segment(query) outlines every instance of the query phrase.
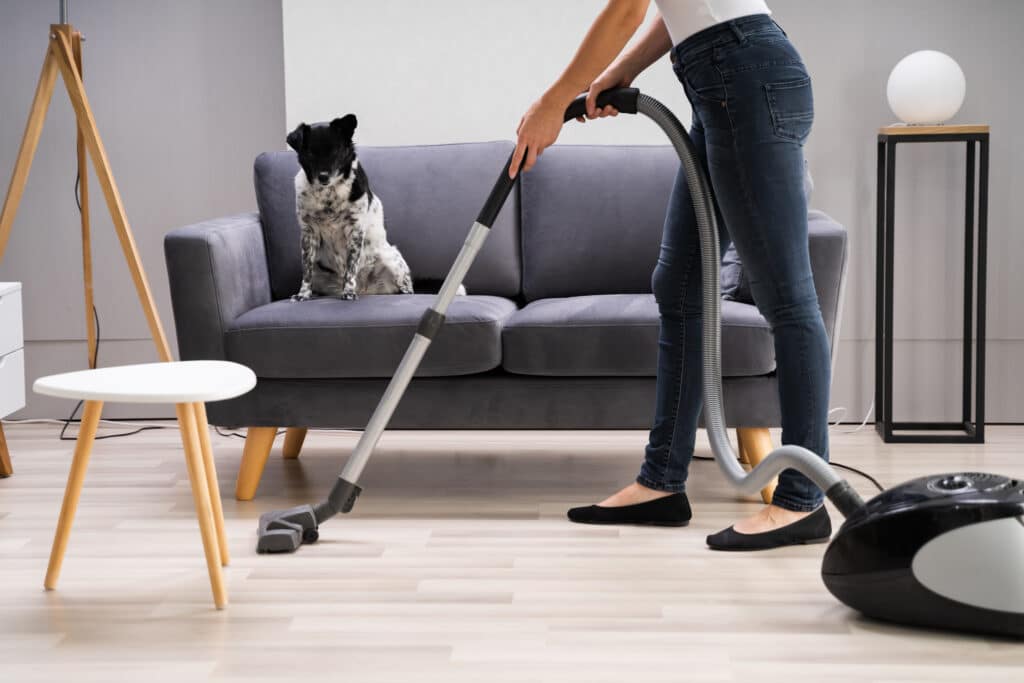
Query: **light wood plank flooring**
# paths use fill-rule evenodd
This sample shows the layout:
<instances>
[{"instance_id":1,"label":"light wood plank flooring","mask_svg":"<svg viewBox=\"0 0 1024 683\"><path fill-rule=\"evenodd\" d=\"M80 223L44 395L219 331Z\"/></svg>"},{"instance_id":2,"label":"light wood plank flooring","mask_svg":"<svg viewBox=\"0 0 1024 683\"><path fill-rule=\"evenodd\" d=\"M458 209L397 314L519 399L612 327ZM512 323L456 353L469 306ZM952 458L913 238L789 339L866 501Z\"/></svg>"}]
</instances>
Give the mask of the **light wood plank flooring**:
<instances>
[{"instance_id":1,"label":"light wood plank flooring","mask_svg":"<svg viewBox=\"0 0 1024 683\"><path fill-rule=\"evenodd\" d=\"M393 432L386 434L363 482L366 488L353 513L323 526L321 543L289 556L256 556L254 549L256 519L262 511L319 499L325 494L357 435L311 431L300 460L282 460L279 437L255 501L240 504L231 497L243 441L213 436L233 562L226 572L231 603L222 613L213 609L183 456L176 429L96 442L58 590L45 593L41 587L72 448L51 426L7 425L15 476L0 481L0 681L320 681L746 681L1024 681L1024 644L910 629L865 620L832 599L817 577L822 545L756 554L716 554L704 549L703 537L760 505L734 497L709 461L694 463L689 486L696 517L686 529L603 528L571 525L563 518L566 507L593 502L634 477L646 435L642 432ZM990 427L985 446L884 445L868 426L860 434L833 434L833 458L870 471L887 486L923 473L980 468L1024 478L1024 427ZM871 486L850 475L864 495Z\"/></svg>"}]
</instances>

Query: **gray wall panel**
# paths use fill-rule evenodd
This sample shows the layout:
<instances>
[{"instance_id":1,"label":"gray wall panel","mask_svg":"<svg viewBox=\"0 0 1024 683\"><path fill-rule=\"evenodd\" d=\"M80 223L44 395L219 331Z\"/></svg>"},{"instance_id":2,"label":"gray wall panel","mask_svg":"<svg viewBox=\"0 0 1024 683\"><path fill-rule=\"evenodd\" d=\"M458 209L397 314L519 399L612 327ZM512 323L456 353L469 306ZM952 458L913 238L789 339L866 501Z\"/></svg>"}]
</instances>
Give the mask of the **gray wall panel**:
<instances>
[{"instance_id":1,"label":"gray wall panel","mask_svg":"<svg viewBox=\"0 0 1024 683\"><path fill-rule=\"evenodd\" d=\"M121 0L72 1L70 21L86 35L83 70L88 94L169 339L175 343L162 248L163 235L170 228L211 217L253 209L252 160L259 151L283 147L284 83L280 0L178 0L174 3ZM69 368L67 348L81 348L78 368L85 365L84 337L79 228L73 193L75 175L74 118L63 84L59 80L0 275L0 280L23 280L29 377ZM57 1L3 0L0 4L0 185L6 191L46 47L48 25L57 20ZM101 363L115 363L125 347L133 360L156 359L149 335L95 177L90 174L96 300L102 327ZM47 413L50 405L32 397L22 415Z\"/></svg>"}]
</instances>

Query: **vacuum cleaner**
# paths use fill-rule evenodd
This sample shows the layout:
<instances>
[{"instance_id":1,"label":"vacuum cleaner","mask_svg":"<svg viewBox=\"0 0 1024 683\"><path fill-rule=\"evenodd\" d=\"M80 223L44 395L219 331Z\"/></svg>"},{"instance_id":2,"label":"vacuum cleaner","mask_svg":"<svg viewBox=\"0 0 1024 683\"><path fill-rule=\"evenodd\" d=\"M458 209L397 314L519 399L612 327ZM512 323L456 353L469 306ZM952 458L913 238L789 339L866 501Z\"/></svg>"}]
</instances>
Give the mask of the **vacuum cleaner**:
<instances>
[{"instance_id":1,"label":"vacuum cleaner","mask_svg":"<svg viewBox=\"0 0 1024 683\"><path fill-rule=\"evenodd\" d=\"M622 113L642 114L661 127L680 157L695 210L702 252L704 370L703 375L704 417L711 448L723 475L742 493L755 493L787 467L800 471L821 488L846 519L826 550L821 575L828 590L842 602L868 616L913 625L1024 638L1024 481L974 471L925 476L887 490L865 503L851 485L817 454L796 445L784 445L770 453L759 465L747 473L739 462L728 438L722 410L718 233L710 184L684 127L665 105L631 87L603 92L597 99L598 108L611 104ZM350 512L361 490L356 482L432 340L442 328L446 311L516 181L509 178L510 156L430 308L424 312L411 343L328 497L320 503L262 514L258 523L258 553L292 552L318 539L319 525L338 514ZM585 113L585 99L582 95L566 109L566 122Z\"/></svg>"}]
</instances>

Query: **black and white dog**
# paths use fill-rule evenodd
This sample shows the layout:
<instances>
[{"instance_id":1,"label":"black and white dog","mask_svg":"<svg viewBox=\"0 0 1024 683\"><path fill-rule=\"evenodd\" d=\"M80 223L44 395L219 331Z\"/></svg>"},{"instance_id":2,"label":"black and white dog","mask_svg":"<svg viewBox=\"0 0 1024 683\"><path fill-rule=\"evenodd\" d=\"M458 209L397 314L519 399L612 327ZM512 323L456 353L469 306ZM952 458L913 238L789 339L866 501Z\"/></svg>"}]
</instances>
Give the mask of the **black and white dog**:
<instances>
[{"instance_id":1,"label":"black and white dog","mask_svg":"<svg viewBox=\"0 0 1024 683\"><path fill-rule=\"evenodd\" d=\"M382 204L370 189L367 176L357 158L353 138L358 119L350 114L326 124L301 124L287 136L287 144L296 151L301 168L295 178L297 215L301 229L302 281L299 292L291 298L295 301L305 301L316 295L332 296L350 300L364 294L413 293L413 284L409 267L397 248L388 242L384 225Z\"/></svg>"}]
</instances>

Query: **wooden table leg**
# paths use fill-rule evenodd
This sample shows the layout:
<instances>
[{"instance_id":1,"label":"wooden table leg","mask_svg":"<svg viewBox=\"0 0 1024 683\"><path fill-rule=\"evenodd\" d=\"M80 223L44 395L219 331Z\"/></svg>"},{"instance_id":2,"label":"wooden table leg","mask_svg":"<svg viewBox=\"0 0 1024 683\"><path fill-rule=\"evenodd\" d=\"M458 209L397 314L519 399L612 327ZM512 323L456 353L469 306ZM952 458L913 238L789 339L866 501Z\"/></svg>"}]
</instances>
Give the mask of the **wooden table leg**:
<instances>
[{"instance_id":1,"label":"wooden table leg","mask_svg":"<svg viewBox=\"0 0 1024 683\"><path fill-rule=\"evenodd\" d=\"M13 468L10 460L10 456L6 441L6 438L3 429L2 424L0 424L0 478L5 478L11 476L13 473Z\"/></svg>"},{"instance_id":2,"label":"wooden table leg","mask_svg":"<svg viewBox=\"0 0 1024 683\"><path fill-rule=\"evenodd\" d=\"M176 409L199 526L215 605L219 609L223 609L227 603L227 597L220 560L218 544L211 506L209 490L206 480L205 470L195 414L192 404L176 404Z\"/></svg>"},{"instance_id":3,"label":"wooden table leg","mask_svg":"<svg viewBox=\"0 0 1024 683\"><path fill-rule=\"evenodd\" d=\"M203 460L213 516L218 540L220 558L222 566L227 566L230 560L217 474L209 434L209 427L204 403L198 402L193 404L197 423L197 428Z\"/></svg>"},{"instance_id":4,"label":"wooden table leg","mask_svg":"<svg viewBox=\"0 0 1024 683\"><path fill-rule=\"evenodd\" d=\"M63 500L44 585L47 590L55 590L84 479L103 405L102 401L86 401Z\"/></svg>"},{"instance_id":5,"label":"wooden table leg","mask_svg":"<svg viewBox=\"0 0 1024 683\"><path fill-rule=\"evenodd\" d=\"M289 427L286 431L282 452L285 459L296 459L299 457L303 443L307 433L307 428L299 427Z\"/></svg>"},{"instance_id":6,"label":"wooden table leg","mask_svg":"<svg viewBox=\"0 0 1024 683\"><path fill-rule=\"evenodd\" d=\"M769 430L765 428L745 428L741 427L736 429L741 443L741 448L752 469L756 467L773 449ZM777 477L772 482L763 488L761 492L762 500L770 505L777 482Z\"/></svg>"},{"instance_id":7,"label":"wooden table leg","mask_svg":"<svg viewBox=\"0 0 1024 683\"><path fill-rule=\"evenodd\" d=\"M253 498L257 489L268 457L277 433L277 427L248 427L240 468L236 483L236 499L245 501Z\"/></svg>"}]
</instances>

